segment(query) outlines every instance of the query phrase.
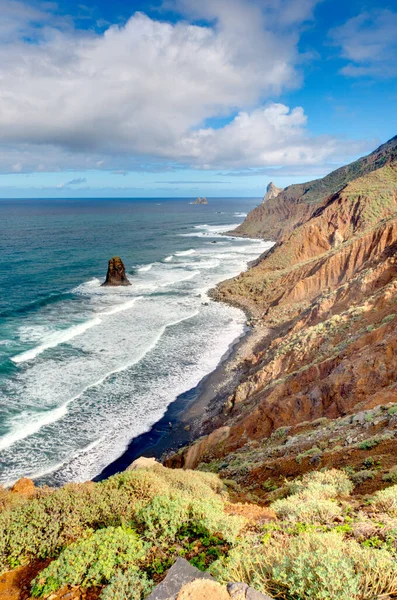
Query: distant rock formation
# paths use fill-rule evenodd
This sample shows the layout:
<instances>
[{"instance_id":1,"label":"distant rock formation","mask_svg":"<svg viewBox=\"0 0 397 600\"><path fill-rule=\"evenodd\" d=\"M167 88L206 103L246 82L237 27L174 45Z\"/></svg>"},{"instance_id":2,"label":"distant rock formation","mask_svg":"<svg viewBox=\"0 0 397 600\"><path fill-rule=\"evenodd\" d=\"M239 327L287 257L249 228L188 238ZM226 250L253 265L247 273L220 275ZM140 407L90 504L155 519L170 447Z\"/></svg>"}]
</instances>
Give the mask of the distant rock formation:
<instances>
[{"instance_id":1,"label":"distant rock formation","mask_svg":"<svg viewBox=\"0 0 397 600\"><path fill-rule=\"evenodd\" d=\"M283 190L283 188L280 188L276 187L274 183L270 182L267 188L266 194L264 195L262 203L266 203L269 200L277 197Z\"/></svg>"},{"instance_id":2,"label":"distant rock formation","mask_svg":"<svg viewBox=\"0 0 397 600\"><path fill-rule=\"evenodd\" d=\"M206 198L202 197L198 197L192 204L202 204L200 205L208 204L208 202Z\"/></svg>"},{"instance_id":3,"label":"distant rock formation","mask_svg":"<svg viewBox=\"0 0 397 600\"><path fill-rule=\"evenodd\" d=\"M116 256L109 260L107 273L105 282L101 286L128 286L132 284L129 281L126 276L125 267L120 257Z\"/></svg>"}]
</instances>

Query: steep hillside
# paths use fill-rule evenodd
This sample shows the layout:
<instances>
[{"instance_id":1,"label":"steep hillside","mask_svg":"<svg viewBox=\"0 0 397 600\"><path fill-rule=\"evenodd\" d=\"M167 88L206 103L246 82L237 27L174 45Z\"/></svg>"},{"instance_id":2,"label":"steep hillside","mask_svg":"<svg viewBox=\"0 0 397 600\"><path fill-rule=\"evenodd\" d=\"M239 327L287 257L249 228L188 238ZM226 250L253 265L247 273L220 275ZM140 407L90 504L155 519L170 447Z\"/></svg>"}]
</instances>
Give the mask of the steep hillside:
<instances>
[{"instance_id":1,"label":"steep hillside","mask_svg":"<svg viewBox=\"0 0 397 600\"><path fill-rule=\"evenodd\" d=\"M370 154L346 166L339 168L323 178L306 183L289 186L276 197L252 210L245 220L234 232L238 235L252 237L262 237L266 239L280 239L281 235L285 233L285 227L292 229L296 224L301 223L308 219L316 208L320 204L327 198L339 191L348 183L397 160L397 135Z\"/></svg>"},{"instance_id":2,"label":"steep hillside","mask_svg":"<svg viewBox=\"0 0 397 600\"><path fill-rule=\"evenodd\" d=\"M336 469L310 473L282 484L269 499L270 508L247 503L232 502L226 487L215 474L165 469L158 463L142 460L130 471L117 475L105 482L69 485L57 490L36 488L24 480L28 495L0 489L0 598L7 600L32 600L37 597L52 600L242 600L369 600L392 598L397 592L397 485L391 485L364 498L356 492L358 478ZM229 482L231 493L237 487Z\"/></svg>"},{"instance_id":3,"label":"steep hillside","mask_svg":"<svg viewBox=\"0 0 397 600\"><path fill-rule=\"evenodd\" d=\"M228 462L252 451L252 445L263 446L276 430L326 418L333 420L383 406L397 402L397 160L347 184L340 192L326 199L305 223L286 233L267 255L247 272L220 285L214 294L218 299L242 306L250 311L257 330L264 325L269 327L247 363L239 385L223 402L222 412L207 424L208 435L170 459L167 464L194 467L201 463L218 464L220 473L229 478ZM396 424L377 429L377 435L387 434L389 442L385 454L391 462L397 451ZM263 483L269 479L269 456L259 452L255 464L255 478ZM335 464L341 464L337 453L326 455L319 449L315 464L307 461L306 468L318 468ZM336 445L342 444L341 456L346 458L345 450L358 451L352 445L375 433L354 431L352 443L340 436ZM311 448L290 444L289 450L293 457ZM298 473L290 466L279 474Z\"/></svg>"}]
</instances>

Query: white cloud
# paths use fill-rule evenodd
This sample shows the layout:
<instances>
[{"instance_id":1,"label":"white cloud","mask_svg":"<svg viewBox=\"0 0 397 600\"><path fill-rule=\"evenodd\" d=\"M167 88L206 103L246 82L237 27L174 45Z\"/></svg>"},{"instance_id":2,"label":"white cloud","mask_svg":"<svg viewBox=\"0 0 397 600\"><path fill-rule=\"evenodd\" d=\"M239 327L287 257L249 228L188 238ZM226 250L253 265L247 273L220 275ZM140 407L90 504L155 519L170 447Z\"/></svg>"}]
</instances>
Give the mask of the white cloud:
<instances>
[{"instance_id":1,"label":"white cloud","mask_svg":"<svg viewBox=\"0 0 397 600\"><path fill-rule=\"evenodd\" d=\"M111 26L102 34L75 29L68 20L60 21L42 7L33 9L22 3L0 0L0 6L9 17L8 33L0 34L0 170L4 172L19 171L53 171L65 169L85 170L99 168L122 172L135 169L166 169L171 164L193 165L197 168L263 166L273 164L310 164L332 155L337 145L336 140L311 139L306 130L306 118L301 107L291 110L280 104L263 104L269 96L300 85L301 77L296 67L300 60L297 48L300 26L310 17L317 0L263 0L259 3L248 0L178 0L178 6L189 19L205 19L207 25L182 20L175 24L154 20L137 12L123 26ZM226 127L218 129L203 126L207 119L237 114ZM35 41L25 41L28 30Z\"/></svg>"},{"instance_id":2,"label":"white cloud","mask_svg":"<svg viewBox=\"0 0 397 600\"><path fill-rule=\"evenodd\" d=\"M383 78L397 76L397 13L385 9L371 12L364 12L348 21L340 27L331 30L330 34L334 44L341 48L342 57L349 61L342 71L346 76L357 77L366 76Z\"/></svg>"}]
</instances>

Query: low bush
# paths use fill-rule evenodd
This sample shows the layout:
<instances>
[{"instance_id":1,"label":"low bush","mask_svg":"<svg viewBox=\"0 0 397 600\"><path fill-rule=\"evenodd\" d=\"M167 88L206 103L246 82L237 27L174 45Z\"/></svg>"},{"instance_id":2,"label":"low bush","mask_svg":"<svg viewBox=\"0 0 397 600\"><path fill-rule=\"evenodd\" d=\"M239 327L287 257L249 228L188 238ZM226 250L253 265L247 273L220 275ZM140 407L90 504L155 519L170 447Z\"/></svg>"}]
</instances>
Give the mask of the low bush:
<instances>
[{"instance_id":1,"label":"low bush","mask_svg":"<svg viewBox=\"0 0 397 600\"><path fill-rule=\"evenodd\" d=\"M317 524L329 523L342 514L342 510L335 501L316 497L303 492L286 498L278 500L271 505L271 507L279 518L291 522L305 522L311 524L319 523Z\"/></svg>"},{"instance_id":2,"label":"low bush","mask_svg":"<svg viewBox=\"0 0 397 600\"><path fill-rule=\"evenodd\" d=\"M224 503L217 497L205 499L186 494L175 490L172 494L157 496L148 504L138 506L136 517L136 522L144 528L144 535L152 540L171 541L175 539L178 532L181 528L194 525L204 527L209 533L221 535L226 541L233 543L244 525L244 520L238 517L227 516L224 511Z\"/></svg>"},{"instance_id":3,"label":"low bush","mask_svg":"<svg viewBox=\"0 0 397 600\"><path fill-rule=\"evenodd\" d=\"M141 600L147 596L151 592L153 585L144 573L129 570L126 573L120 572L116 574L102 592L100 596L100 600Z\"/></svg>"},{"instance_id":4,"label":"low bush","mask_svg":"<svg viewBox=\"0 0 397 600\"><path fill-rule=\"evenodd\" d=\"M387 482L393 483L397 483L397 466L392 466L389 471L383 475L382 479Z\"/></svg>"},{"instance_id":5,"label":"low bush","mask_svg":"<svg viewBox=\"0 0 397 600\"><path fill-rule=\"evenodd\" d=\"M349 496L354 488L347 474L342 471L333 469L322 471L315 471L304 475L301 479L297 479L290 484L290 493L295 494L299 492L311 493L324 498L335 498L341 496Z\"/></svg>"},{"instance_id":6,"label":"low bush","mask_svg":"<svg viewBox=\"0 0 397 600\"><path fill-rule=\"evenodd\" d=\"M261 591L282 599L313 600L372 600L388 595L394 595L397 590L397 564L394 557L384 549L376 550L362 547L355 541L346 539L338 532L305 532L296 537L281 535L269 539L262 545L243 544L233 549L228 557L213 564L211 571L220 582L243 581Z\"/></svg>"},{"instance_id":7,"label":"low bush","mask_svg":"<svg viewBox=\"0 0 397 600\"><path fill-rule=\"evenodd\" d=\"M183 494L187 497L204 499L210 501L215 499L224 506L218 494L223 489L223 485L217 476L209 473L179 471L167 469L160 465L148 470L128 471L114 476L103 482L94 484L70 484L29 501L21 506L6 510L0 513L0 572L27 562L32 557L37 558L56 557L62 548L83 536L87 530L135 524L137 512L160 496L164 497L177 493Z\"/></svg>"},{"instance_id":8,"label":"low bush","mask_svg":"<svg viewBox=\"0 0 397 600\"><path fill-rule=\"evenodd\" d=\"M328 523L333 521L337 517L341 515L342 510L334 499L340 496L348 496L351 492L353 488L353 484L344 472L333 469L328 471L321 471L305 474L301 479L297 479L288 485L288 491L290 495L286 498L277 500L270 505L279 518L292 522L306 522L310 524L317 523Z\"/></svg>"},{"instance_id":9,"label":"low bush","mask_svg":"<svg viewBox=\"0 0 397 600\"><path fill-rule=\"evenodd\" d=\"M133 568L138 569L137 564L144 559L147 549L134 531L121 528L108 528L99 530L87 538L74 543L61 552L60 556L41 572L33 582L32 597L42 597L67 585L79 585L87 587L108 583L119 569L125 570Z\"/></svg>"},{"instance_id":10,"label":"low bush","mask_svg":"<svg viewBox=\"0 0 397 600\"><path fill-rule=\"evenodd\" d=\"M343 555L343 537L335 533L324 534L314 533L306 533L294 538L282 537L270 540L261 547L251 548L239 547L232 551L227 561L217 561L211 570L217 579L224 583L228 581L243 581L261 591L277 597L288 598L292 597L301 600L352 600L358 597L358 582L352 561Z\"/></svg>"},{"instance_id":11,"label":"low bush","mask_svg":"<svg viewBox=\"0 0 397 600\"><path fill-rule=\"evenodd\" d=\"M376 475L376 471L368 469L364 469L356 472L351 475L352 480L355 485L359 485L370 479L374 479Z\"/></svg>"},{"instance_id":12,"label":"low bush","mask_svg":"<svg viewBox=\"0 0 397 600\"><path fill-rule=\"evenodd\" d=\"M18 494L13 493L9 490L0 485L0 513L6 510L11 509L26 503L28 500L27 498Z\"/></svg>"},{"instance_id":13,"label":"low bush","mask_svg":"<svg viewBox=\"0 0 397 600\"><path fill-rule=\"evenodd\" d=\"M372 503L375 508L380 511L388 514L391 516L397 516L397 484L388 488L379 491L375 493L372 499Z\"/></svg>"}]
</instances>

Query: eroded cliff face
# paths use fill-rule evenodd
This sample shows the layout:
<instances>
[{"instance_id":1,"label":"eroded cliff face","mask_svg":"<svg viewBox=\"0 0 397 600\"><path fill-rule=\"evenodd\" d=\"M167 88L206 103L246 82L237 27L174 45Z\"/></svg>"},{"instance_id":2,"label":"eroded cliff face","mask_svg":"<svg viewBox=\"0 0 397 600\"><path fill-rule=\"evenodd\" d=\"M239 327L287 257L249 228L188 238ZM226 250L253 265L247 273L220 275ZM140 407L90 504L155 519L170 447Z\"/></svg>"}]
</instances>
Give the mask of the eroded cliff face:
<instances>
[{"instance_id":1,"label":"eroded cliff face","mask_svg":"<svg viewBox=\"0 0 397 600\"><path fill-rule=\"evenodd\" d=\"M289 186L275 197L251 211L243 223L234 231L235 235L250 237L261 237L265 239L279 240L285 236L288 231L292 231L296 226L307 221L322 203L331 196L339 192L348 184L397 160L397 135L370 154L348 165L341 167L323 178L303 184L298 184Z\"/></svg>"},{"instance_id":2,"label":"eroded cliff face","mask_svg":"<svg viewBox=\"0 0 397 600\"><path fill-rule=\"evenodd\" d=\"M289 427L323 418L334 419L397 402L397 160L348 184L339 192L324 199L300 225L293 228L288 223L280 240L269 253L247 272L220 285L215 294L218 299L240 305L250 310L257 325L265 325L271 329L257 347L245 367L245 372L238 387L224 401L222 413L206 427L210 433L168 460L169 465L194 468L201 462L215 461L241 451L254 443L262 443L281 427ZM394 454L397 449L396 439L392 445Z\"/></svg>"}]
</instances>

